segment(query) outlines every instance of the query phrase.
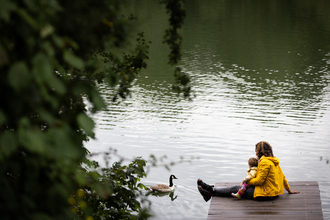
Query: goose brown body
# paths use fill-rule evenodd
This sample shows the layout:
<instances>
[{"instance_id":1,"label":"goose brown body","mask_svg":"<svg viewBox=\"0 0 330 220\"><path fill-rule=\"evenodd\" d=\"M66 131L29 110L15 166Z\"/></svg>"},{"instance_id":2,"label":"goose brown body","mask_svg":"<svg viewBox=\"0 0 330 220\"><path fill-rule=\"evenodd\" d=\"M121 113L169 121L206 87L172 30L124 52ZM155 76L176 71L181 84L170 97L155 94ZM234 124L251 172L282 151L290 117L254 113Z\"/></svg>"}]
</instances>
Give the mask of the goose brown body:
<instances>
[{"instance_id":1,"label":"goose brown body","mask_svg":"<svg viewBox=\"0 0 330 220\"><path fill-rule=\"evenodd\" d=\"M161 192L169 192L173 190L174 190L173 179L178 179L173 175L174 174L170 175L169 181L169 185L162 184L158 184L150 187L149 189L152 191Z\"/></svg>"}]
</instances>

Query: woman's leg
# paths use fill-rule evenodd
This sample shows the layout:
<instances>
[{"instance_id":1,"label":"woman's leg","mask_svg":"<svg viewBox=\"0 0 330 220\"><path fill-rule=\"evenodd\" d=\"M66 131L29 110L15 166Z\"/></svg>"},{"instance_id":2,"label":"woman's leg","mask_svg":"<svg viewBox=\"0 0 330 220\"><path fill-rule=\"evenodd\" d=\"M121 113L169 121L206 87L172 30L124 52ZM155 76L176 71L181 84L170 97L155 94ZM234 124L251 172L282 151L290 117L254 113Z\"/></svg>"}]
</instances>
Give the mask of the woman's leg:
<instances>
[{"instance_id":1,"label":"woman's leg","mask_svg":"<svg viewBox=\"0 0 330 220\"><path fill-rule=\"evenodd\" d=\"M239 185L227 187L214 187L213 185L209 185L203 182L202 180L198 179L197 184L198 185L197 187L200 193L203 197L206 202L211 199L212 196L219 196L230 197L231 195L231 193L235 193L242 187ZM247 188L245 194L242 196L243 198L252 199L254 198L254 186L252 186Z\"/></svg>"},{"instance_id":2,"label":"woman's leg","mask_svg":"<svg viewBox=\"0 0 330 220\"><path fill-rule=\"evenodd\" d=\"M245 192L242 196L242 198L250 199L254 199L254 192L255 186L250 186L246 188Z\"/></svg>"},{"instance_id":3,"label":"woman's leg","mask_svg":"<svg viewBox=\"0 0 330 220\"><path fill-rule=\"evenodd\" d=\"M213 187L214 196L228 197L231 196L231 193L235 193L238 192L241 187L240 185L233 185L235 186L223 187Z\"/></svg>"},{"instance_id":4,"label":"woman's leg","mask_svg":"<svg viewBox=\"0 0 330 220\"><path fill-rule=\"evenodd\" d=\"M238 192L241 187L240 185L234 185L236 186L222 187L213 187L214 196L230 197L231 195L231 193L235 193ZM242 197L245 198L249 199L253 199L254 197L254 186L252 186L247 188L246 189L246 190Z\"/></svg>"}]
</instances>

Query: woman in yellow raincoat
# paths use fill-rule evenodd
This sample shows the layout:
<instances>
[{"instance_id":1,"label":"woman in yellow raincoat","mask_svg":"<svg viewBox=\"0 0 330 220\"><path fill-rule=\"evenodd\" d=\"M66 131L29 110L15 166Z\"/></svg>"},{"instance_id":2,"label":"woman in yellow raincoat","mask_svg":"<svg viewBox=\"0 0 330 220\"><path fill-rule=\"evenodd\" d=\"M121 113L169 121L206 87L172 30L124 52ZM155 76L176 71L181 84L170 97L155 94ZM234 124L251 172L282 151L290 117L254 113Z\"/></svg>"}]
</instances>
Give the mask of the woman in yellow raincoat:
<instances>
[{"instance_id":1,"label":"woman in yellow raincoat","mask_svg":"<svg viewBox=\"0 0 330 220\"><path fill-rule=\"evenodd\" d=\"M297 191L291 190L287 180L280 167L278 158L274 157L271 145L265 141L261 141L256 144L255 152L259 160L256 177L252 179L247 182L251 187L247 188L243 196L241 197L250 199L267 198L271 198L283 194L283 187L291 194L300 193ZM201 194L206 202L213 196L226 196L230 197L231 193L235 193L239 190L241 186L239 185L227 187L216 187L207 184L200 179L197 180L198 189Z\"/></svg>"}]
</instances>

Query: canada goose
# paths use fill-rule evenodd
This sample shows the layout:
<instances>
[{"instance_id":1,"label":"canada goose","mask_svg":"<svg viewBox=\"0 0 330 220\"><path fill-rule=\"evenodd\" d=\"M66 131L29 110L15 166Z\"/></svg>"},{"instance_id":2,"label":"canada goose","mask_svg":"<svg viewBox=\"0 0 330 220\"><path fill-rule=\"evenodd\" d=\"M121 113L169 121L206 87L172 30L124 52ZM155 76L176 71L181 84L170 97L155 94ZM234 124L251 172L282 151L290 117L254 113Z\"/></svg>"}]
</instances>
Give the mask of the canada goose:
<instances>
[{"instance_id":1,"label":"canada goose","mask_svg":"<svg viewBox=\"0 0 330 220\"><path fill-rule=\"evenodd\" d=\"M162 184L158 184L150 187L149 189L154 192L169 192L173 190L174 190L173 179L178 179L174 176L176 175L171 174L173 175L170 175L169 180L169 185Z\"/></svg>"}]
</instances>

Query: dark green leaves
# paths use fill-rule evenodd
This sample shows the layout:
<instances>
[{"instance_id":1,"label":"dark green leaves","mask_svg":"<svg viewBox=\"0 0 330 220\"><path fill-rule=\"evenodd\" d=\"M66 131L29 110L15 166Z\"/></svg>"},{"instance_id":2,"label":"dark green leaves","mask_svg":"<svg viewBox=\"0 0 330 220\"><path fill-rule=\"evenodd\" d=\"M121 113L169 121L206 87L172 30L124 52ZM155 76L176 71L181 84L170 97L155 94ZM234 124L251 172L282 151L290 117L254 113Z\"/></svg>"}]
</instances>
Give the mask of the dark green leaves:
<instances>
[{"instance_id":1,"label":"dark green leaves","mask_svg":"<svg viewBox=\"0 0 330 220\"><path fill-rule=\"evenodd\" d=\"M80 113L77 117L77 120L78 124L88 135L93 137L94 135L93 131L94 127L94 121L85 114L84 113Z\"/></svg>"},{"instance_id":2,"label":"dark green leaves","mask_svg":"<svg viewBox=\"0 0 330 220\"><path fill-rule=\"evenodd\" d=\"M17 149L18 145L17 138L13 132L5 132L0 135L0 146L2 146L0 149L0 159L9 155L15 151Z\"/></svg>"},{"instance_id":3,"label":"dark green leaves","mask_svg":"<svg viewBox=\"0 0 330 220\"><path fill-rule=\"evenodd\" d=\"M44 88L45 94L43 95L46 95L46 88L44 87L48 87L55 90L56 92L60 94L64 94L66 91L66 89L62 82L57 78L55 74L55 70L54 70L50 60L46 55L42 53L38 53L32 60L33 64L33 71L32 71L34 78L41 88Z\"/></svg>"},{"instance_id":4,"label":"dark green leaves","mask_svg":"<svg viewBox=\"0 0 330 220\"><path fill-rule=\"evenodd\" d=\"M137 158L127 165L122 165L122 162L115 162L111 167L107 168L99 169L100 174L96 175L94 171L88 172L88 179L99 180L92 183L88 189L89 193L86 193L83 199L88 202L93 209L94 219L136 219L147 219L150 215L142 205L148 206L144 197L143 192L146 188L143 184L139 182L141 178L146 176L144 169L146 161L141 158ZM88 215L88 210L83 214ZM137 218L139 214L141 218ZM90 193L95 192L97 193Z\"/></svg>"},{"instance_id":5,"label":"dark green leaves","mask_svg":"<svg viewBox=\"0 0 330 220\"><path fill-rule=\"evenodd\" d=\"M117 93L113 99L114 102L118 96L125 99L130 95L130 89L133 82L142 69L147 67L146 61L149 57L148 56L149 50L149 46L151 42L147 42L144 38L144 34L139 32L137 40L136 38L137 44L135 47L133 52L129 54L124 52L122 59L110 52L100 54L106 64L105 72L107 72L106 77L106 81L112 88L118 84L119 84L118 88Z\"/></svg>"},{"instance_id":6,"label":"dark green leaves","mask_svg":"<svg viewBox=\"0 0 330 220\"><path fill-rule=\"evenodd\" d=\"M1 4L0 11L0 19L1 17L4 21L8 22L9 20L10 15L11 11L15 9L16 7L16 6L13 2L6 0L0 0L0 6Z\"/></svg>"},{"instance_id":7,"label":"dark green leaves","mask_svg":"<svg viewBox=\"0 0 330 220\"><path fill-rule=\"evenodd\" d=\"M182 37L179 33L179 29L180 29L183 23L186 13L183 7L183 0L163 0L162 3L166 5L166 10L168 14L170 14L169 22L170 26L165 32L164 39L164 43L168 44L170 48L169 61L168 63L175 66L174 76L177 84L172 85L173 90L179 95L183 93L184 97L190 99L191 94L190 78L189 74L182 72L181 68L177 67L178 64L181 59L181 51Z\"/></svg>"},{"instance_id":8,"label":"dark green leaves","mask_svg":"<svg viewBox=\"0 0 330 220\"><path fill-rule=\"evenodd\" d=\"M142 190L147 188L139 181L146 176L145 170L146 162L140 157L123 166L121 160L105 168L100 168L96 162L88 161L88 151L84 147L84 141L94 137L94 122L90 115L104 108L105 104L95 84L107 81L109 85L118 89L115 97L127 98L130 94L130 89L141 69L146 68L150 42L146 42L143 33L138 34L136 45L121 52L132 30L132 16L122 16L121 8L126 6L126 1L91 0L75 1L59 0L55 1L43 0L26 0L22 1L0 0L0 71L1 75L0 88L0 194L2 218L25 219L148 219L150 206L143 207L142 201L146 201ZM165 41L169 44L172 52L171 64L176 64L180 57L181 36L176 32L183 22L184 12L181 8L181 1L164 1L171 13L171 27L167 32ZM183 86L189 86L189 78L178 72L177 77ZM86 101L93 107L87 114Z\"/></svg>"},{"instance_id":9,"label":"dark green leaves","mask_svg":"<svg viewBox=\"0 0 330 220\"><path fill-rule=\"evenodd\" d=\"M22 61L21 61L12 65L9 71L8 76L8 80L11 86L18 92L22 90L30 83L30 79L29 72L27 65Z\"/></svg>"},{"instance_id":10,"label":"dark green leaves","mask_svg":"<svg viewBox=\"0 0 330 220\"><path fill-rule=\"evenodd\" d=\"M67 63L76 68L81 69L84 67L84 64L82 60L78 57L74 55L71 51L67 50L66 50L63 55L63 58Z\"/></svg>"}]
</instances>

